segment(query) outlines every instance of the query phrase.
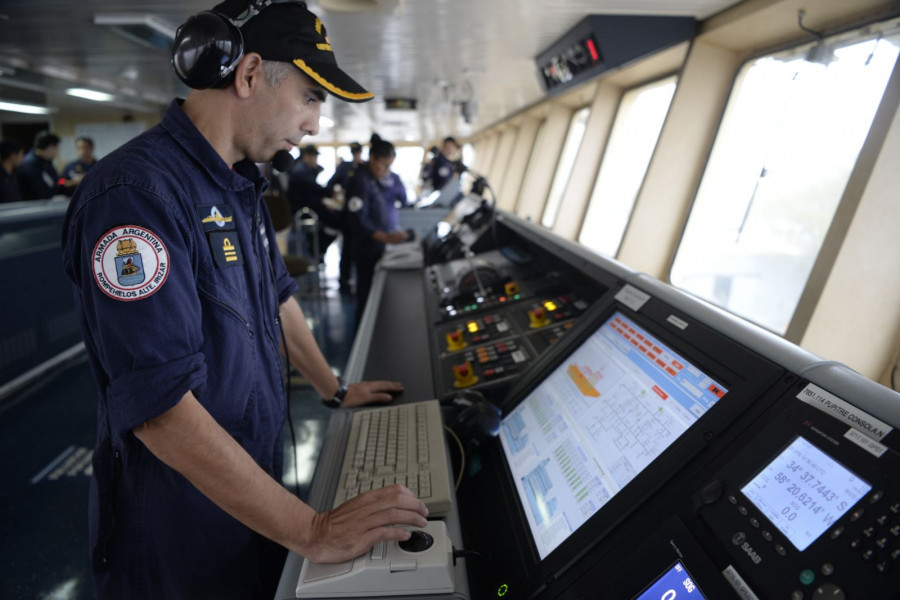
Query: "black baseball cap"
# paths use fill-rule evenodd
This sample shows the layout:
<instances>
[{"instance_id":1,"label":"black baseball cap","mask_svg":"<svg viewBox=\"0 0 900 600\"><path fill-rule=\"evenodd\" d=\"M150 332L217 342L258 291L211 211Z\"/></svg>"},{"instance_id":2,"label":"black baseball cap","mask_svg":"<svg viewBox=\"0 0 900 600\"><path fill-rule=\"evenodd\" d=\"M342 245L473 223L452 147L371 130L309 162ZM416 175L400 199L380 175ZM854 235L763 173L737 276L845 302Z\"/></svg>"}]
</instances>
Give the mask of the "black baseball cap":
<instances>
[{"instance_id":1,"label":"black baseball cap","mask_svg":"<svg viewBox=\"0 0 900 600\"><path fill-rule=\"evenodd\" d=\"M357 142L353 142L349 144L349 145L351 152L352 153L361 152L362 150L362 145Z\"/></svg>"},{"instance_id":2,"label":"black baseball cap","mask_svg":"<svg viewBox=\"0 0 900 600\"><path fill-rule=\"evenodd\" d=\"M258 52L263 59L292 63L328 92L341 99L352 102L364 102L372 99L375 95L366 90L338 67L333 50L324 25L318 17L299 2L271 4L250 19L240 28L244 42L244 52Z\"/></svg>"},{"instance_id":3,"label":"black baseball cap","mask_svg":"<svg viewBox=\"0 0 900 600\"><path fill-rule=\"evenodd\" d=\"M319 153L317 147L313 144L309 144L301 147L300 152L302 156L309 155L318 155Z\"/></svg>"}]
</instances>

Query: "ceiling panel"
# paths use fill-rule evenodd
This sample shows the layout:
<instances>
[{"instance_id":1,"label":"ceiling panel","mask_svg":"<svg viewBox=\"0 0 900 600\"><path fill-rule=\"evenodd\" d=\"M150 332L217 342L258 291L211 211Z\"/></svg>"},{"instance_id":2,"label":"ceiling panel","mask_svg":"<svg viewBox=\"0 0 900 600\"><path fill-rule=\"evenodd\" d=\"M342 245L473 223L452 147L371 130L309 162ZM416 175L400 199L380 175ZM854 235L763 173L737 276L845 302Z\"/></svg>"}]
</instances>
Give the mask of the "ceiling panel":
<instances>
[{"instance_id":1,"label":"ceiling panel","mask_svg":"<svg viewBox=\"0 0 900 600\"><path fill-rule=\"evenodd\" d=\"M335 129L322 129L321 140L367 138L372 130L389 131L386 137L428 139L449 133L465 135L539 100L543 95L532 59L589 13L693 16L702 20L737 2L729 0L373 0L374 11L342 12L322 8L335 0L308 3L325 22L340 65L379 97L396 96L418 99L418 111L391 112L378 100L361 106L329 101L324 112L337 122ZM0 7L0 99L13 96L17 79L29 79L32 93L42 87L48 103L58 110L107 110L104 106L66 97L62 90L77 83L117 94L113 106L135 112L159 113L171 97L188 93L172 74L167 50L140 44L121 36L108 26L95 24L96 15L127 14L149 18L174 30L191 14L212 7L210 2L187 0L183 2L155 2L128 0L5 0ZM473 113L466 124L460 109L464 100Z\"/></svg>"}]
</instances>

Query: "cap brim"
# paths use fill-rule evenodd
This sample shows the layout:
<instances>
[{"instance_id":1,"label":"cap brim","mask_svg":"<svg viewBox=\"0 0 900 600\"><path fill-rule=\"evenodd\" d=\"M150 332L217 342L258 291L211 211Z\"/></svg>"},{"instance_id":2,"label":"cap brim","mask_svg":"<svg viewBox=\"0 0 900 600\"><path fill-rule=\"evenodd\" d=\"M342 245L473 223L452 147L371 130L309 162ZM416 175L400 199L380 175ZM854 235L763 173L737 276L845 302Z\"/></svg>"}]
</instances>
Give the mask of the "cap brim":
<instances>
[{"instance_id":1,"label":"cap brim","mask_svg":"<svg viewBox=\"0 0 900 600\"><path fill-rule=\"evenodd\" d=\"M322 63L311 65L300 59L294 59L293 64L306 74L329 93L344 100L352 102L364 102L372 99L374 94L366 90L335 65Z\"/></svg>"}]
</instances>

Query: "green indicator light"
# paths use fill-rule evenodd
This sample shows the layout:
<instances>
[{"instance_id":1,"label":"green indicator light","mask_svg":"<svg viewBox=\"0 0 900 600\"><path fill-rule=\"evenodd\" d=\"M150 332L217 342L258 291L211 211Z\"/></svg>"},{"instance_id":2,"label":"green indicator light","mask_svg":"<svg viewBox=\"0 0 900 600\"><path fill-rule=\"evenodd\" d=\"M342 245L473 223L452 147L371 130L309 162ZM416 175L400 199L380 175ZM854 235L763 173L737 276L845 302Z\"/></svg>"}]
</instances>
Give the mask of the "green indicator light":
<instances>
[{"instance_id":1,"label":"green indicator light","mask_svg":"<svg viewBox=\"0 0 900 600\"><path fill-rule=\"evenodd\" d=\"M515 296L514 294L514 299L518 300L522 297L518 294L516 294Z\"/></svg>"},{"instance_id":2,"label":"green indicator light","mask_svg":"<svg viewBox=\"0 0 900 600\"><path fill-rule=\"evenodd\" d=\"M498 597L504 597L508 593L508 589L509 589L507 584L502 584L498 589L497 593Z\"/></svg>"}]
</instances>

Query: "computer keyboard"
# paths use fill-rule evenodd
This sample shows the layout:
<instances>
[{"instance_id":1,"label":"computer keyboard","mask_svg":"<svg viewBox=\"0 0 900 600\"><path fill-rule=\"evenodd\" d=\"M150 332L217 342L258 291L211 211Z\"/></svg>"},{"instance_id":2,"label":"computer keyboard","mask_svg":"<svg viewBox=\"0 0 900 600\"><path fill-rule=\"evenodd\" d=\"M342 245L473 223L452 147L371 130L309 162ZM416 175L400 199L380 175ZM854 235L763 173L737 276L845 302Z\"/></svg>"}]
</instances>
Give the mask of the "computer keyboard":
<instances>
[{"instance_id":1,"label":"computer keyboard","mask_svg":"<svg viewBox=\"0 0 900 600\"><path fill-rule=\"evenodd\" d=\"M361 493L396 483L404 484L425 503L431 516L443 516L451 510L451 503L448 458L445 450L443 427L439 403L436 399L422 402L362 410L354 413L333 507L337 506Z\"/></svg>"}]
</instances>

